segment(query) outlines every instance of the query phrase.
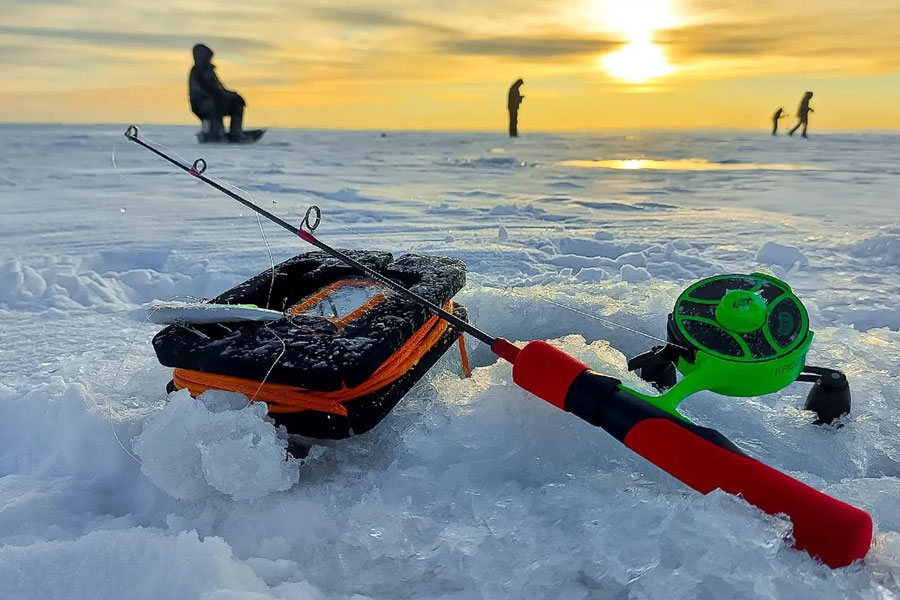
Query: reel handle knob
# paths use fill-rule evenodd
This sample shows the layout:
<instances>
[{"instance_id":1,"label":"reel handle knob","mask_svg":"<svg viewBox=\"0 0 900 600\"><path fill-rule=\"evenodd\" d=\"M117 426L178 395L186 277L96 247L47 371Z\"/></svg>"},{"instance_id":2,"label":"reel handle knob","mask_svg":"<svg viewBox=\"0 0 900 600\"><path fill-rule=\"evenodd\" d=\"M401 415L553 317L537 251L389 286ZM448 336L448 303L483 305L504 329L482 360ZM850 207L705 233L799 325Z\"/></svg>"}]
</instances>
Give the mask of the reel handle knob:
<instances>
[{"instance_id":1,"label":"reel handle knob","mask_svg":"<svg viewBox=\"0 0 900 600\"><path fill-rule=\"evenodd\" d=\"M803 380L815 378L814 382L807 395L804 410L814 411L817 416L815 424L832 424L834 420L851 412L851 396L849 384L845 375L841 372L836 370L817 367L805 367Z\"/></svg>"}]
</instances>

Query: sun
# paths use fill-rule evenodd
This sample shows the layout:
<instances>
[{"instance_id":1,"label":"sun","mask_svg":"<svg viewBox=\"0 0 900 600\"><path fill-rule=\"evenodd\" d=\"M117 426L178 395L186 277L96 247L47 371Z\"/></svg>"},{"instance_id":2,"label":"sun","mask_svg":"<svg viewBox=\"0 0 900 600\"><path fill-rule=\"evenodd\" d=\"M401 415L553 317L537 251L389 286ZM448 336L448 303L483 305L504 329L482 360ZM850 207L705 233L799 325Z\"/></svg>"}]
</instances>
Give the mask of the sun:
<instances>
[{"instance_id":1,"label":"sun","mask_svg":"<svg viewBox=\"0 0 900 600\"><path fill-rule=\"evenodd\" d=\"M662 50L659 46L648 41L639 41L629 43L619 50L601 57L602 66L614 78L631 83L642 83L651 79L667 75L673 72L674 68L669 64Z\"/></svg>"},{"instance_id":2,"label":"sun","mask_svg":"<svg viewBox=\"0 0 900 600\"><path fill-rule=\"evenodd\" d=\"M672 73L675 69L668 61L661 46L653 42L653 35L656 31L672 27L677 21L673 7L673 0L589 0L590 14L597 25L607 31L615 33L627 42L621 49L600 57L599 64L613 78L630 83L640 83Z\"/></svg>"}]
</instances>

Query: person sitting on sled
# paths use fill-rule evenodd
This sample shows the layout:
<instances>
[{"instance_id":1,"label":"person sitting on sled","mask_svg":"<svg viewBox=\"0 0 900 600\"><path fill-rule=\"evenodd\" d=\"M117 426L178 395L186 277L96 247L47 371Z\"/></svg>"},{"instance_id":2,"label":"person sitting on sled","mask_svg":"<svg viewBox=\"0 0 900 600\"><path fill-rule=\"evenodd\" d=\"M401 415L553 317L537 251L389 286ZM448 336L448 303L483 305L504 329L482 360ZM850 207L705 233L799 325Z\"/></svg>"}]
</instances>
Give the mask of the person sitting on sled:
<instances>
[{"instance_id":1,"label":"person sitting on sled","mask_svg":"<svg viewBox=\"0 0 900 600\"><path fill-rule=\"evenodd\" d=\"M228 137L233 141L240 141L244 136L242 127L245 102L244 98L236 92L225 88L217 76L211 60L214 54L210 48L203 44L196 44L193 48L194 65L189 74L189 97L192 111L199 119L212 121L212 128L209 133L210 138L224 138L222 119L226 116L230 117L230 129Z\"/></svg>"}]
</instances>

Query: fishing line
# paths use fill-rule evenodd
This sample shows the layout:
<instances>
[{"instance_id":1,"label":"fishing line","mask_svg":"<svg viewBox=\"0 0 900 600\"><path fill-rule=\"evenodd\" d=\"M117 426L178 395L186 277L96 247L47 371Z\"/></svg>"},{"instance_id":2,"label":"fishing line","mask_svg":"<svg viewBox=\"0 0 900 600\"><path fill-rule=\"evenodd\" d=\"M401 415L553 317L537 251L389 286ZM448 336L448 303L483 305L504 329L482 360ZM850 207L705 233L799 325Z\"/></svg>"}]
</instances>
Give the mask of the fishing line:
<instances>
[{"instance_id":1,"label":"fishing line","mask_svg":"<svg viewBox=\"0 0 900 600\"><path fill-rule=\"evenodd\" d=\"M260 214L254 213L257 219L261 236L265 245L270 263L271 274L269 291L266 303L266 308L270 308L276 273L274 258L270 245L267 240ZM207 178L221 185L230 189L234 192L243 194L251 201L255 203L257 198L245 189L233 183L223 180L211 175L207 175ZM374 238L370 235L354 230L339 221L329 221L329 223L333 223L340 228L345 230L356 236L360 237L371 243ZM390 288L382 287L383 292L387 295L394 293ZM266 199L275 205L279 205L279 202L273 199ZM380 241L378 244L369 244L373 246L380 245ZM292 319L288 320L293 323Z\"/></svg>"},{"instance_id":2,"label":"fishing line","mask_svg":"<svg viewBox=\"0 0 900 600\"><path fill-rule=\"evenodd\" d=\"M158 469L167 468L181 464L188 459L163 465L145 463L125 446L115 429L112 412L112 405L110 404L108 414L112 431L117 443L124 453L140 465ZM269 290L265 308L269 308L275 280L275 267L274 256L269 243L259 214L255 213L259 230L265 246L271 267L271 274ZM150 318L159 308L157 307L150 310L130 342L123 357L118 366L110 386L115 392L115 384L124 365L130 355L137 338ZM274 369L286 353L287 345L281 337L267 326L263 327L276 337L282 345L282 349L269 368L253 396L249 398L244 408L252 403L267 381ZM118 166L116 159L117 142L112 149L111 160L115 170L123 179L127 179ZM180 299L187 299L197 302L205 302L205 299L187 295L177 295L165 299L169 301ZM240 191L253 199L252 194L228 182L220 181L216 177L217 183ZM170 152L181 160L185 159L165 145L157 142L151 143Z\"/></svg>"},{"instance_id":3,"label":"fishing line","mask_svg":"<svg viewBox=\"0 0 900 600\"><path fill-rule=\"evenodd\" d=\"M121 177L126 180L129 179L118 166L116 156L117 148L121 141L119 140L114 145L111 152L111 161L115 171ZM182 156L170 148L158 142L151 142L155 145L165 149L181 160L185 160ZM165 177L179 174L174 171L165 173Z\"/></svg>"},{"instance_id":4,"label":"fishing line","mask_svg":"<svg viewBox=\"0 0 900 600\"><path fill-rule=\"evenodd\" d=\"M308 228L303 230L303 225L298 229L276 216L263 210L253 202L237 194L235 190L252 197L240 188L227 182L222 182L205 175L207 164L202 158L194 161L190 169L183 165L188 162L180 157L184 164L180 164L172 158L157 150L155 146L164 147L163 145L138 139L138 129L132 125L126 133L126 137L143 145L167 160L205 182L217 188L256 212L258 216L264 213L270 219L298 235L310 243L335 255L342 254L319 242L312 236L304 237L304 233L310 233L318 223L318 207L312 207L308 209L304 224ZM666 342L660 338L584 311L538 296L536 297L552 305L564 308L610 326L658 341ZM469 323L458 323L452 315L446 314L438 307L429 307L435 312L486 344L492 346L496 340L484 332L479 330ZM316 210L316 225L309 226L309 215L312 208ZM393 281L387 280L382 282L392 288ZM343 228L353 233L352 229L342 225ZM362 265L353 265L360 269ZM405 294L409 290L402 289Z\"/></svg>"},{"instance_id":5,"label":"fishing line","mask_svg":"<svg viewBox=\"0 0 900 600\"><path fill-rule=\"evenodd\" d=\"M664 344L668 342L664 339L655 335L629 327L585 310L576 308L551 299L541 295L537 295L533 298L599 322L609 327L629 332ZM336 219L329 219L329 224L344 230L366 241L369 246L376 246L381 244L380 240L373 244L376 239L374 235L355 230ZM442 248L438 246L436 250L451 254L456 248L446 246ZM253 198L246 190L234 185L228 185L232 188ZM506 285L499 287L512 294L513 287ZM537 263L532 260L532 265ZM279 204L273 200L273 204ZM256 219L260 219L258 213Z\"/></svg>"},{"instance_id":6,"label":"fishing line","mask_svg":"<svg viewBox=\"0 0 900 600\"><path fill-rule=\"evenodd\" d=\"M273 292L275 280L275 264L273 254L264 231L263 223L259 214L256 214L259 230L266 248L271 267L271 273L270 284L265 306L266 310L270 308L271 298Z\"/></svg>"},{"instance_id":7,"label":"fishing line","mask_svg":"<svg viewBox=\"0 0 900 600\"><path fill-rule=\"evenodd\" d=\"M541 295L535 295L535 299L545 302L602 323L610 327L630 332L661 343L666 344L667 340L655 335L631 328L587 311L570 306L564 304ZM334 225L364 239L370 246L375 237L353 229L338 220L330 219L329 223ZM454 250L459 249L448 246L437 246L436 251L452 254ZM512 287L507 285L501 285L500 287L509 293L512 293ZM532 258L532 264L537 264Z\"/></svg>"},{"instance_id":8,"label":"fishing line","mask_svg":"<svg viewBox=\"0 0 900 600\"><path fill-rule=\"evenodd\" d=\"M285 354L287 349L287 346L285 342L275 331L271 329L268 323L266 323L263 328L276 337L282 345L282 350L273 362L251 398L248 399L248 402L245 408L251 404L262 389L266 383L270 375L278 363Z\"/></svg>"},{"instance_id":9,"label":"fishing line","mask_svg":"<svg viewBox=\"0 0 900 600\"><path fill-rule=\"evenodd\" d=\"M136 341L144 326L148 321L152 312L147 315L130 341L125 353L120 361L110 385L111 392L115 392L115 385L119 375ZM143 462L127 448L121 440L115 428L115 424L112 405L111 401L107 403L108 411L108 417L113 435L117 443L124 453L140 465L143 466Z\"/></svg>"},{"instance_id":10,"label":"fishing line","mask_svg":"<svg viewBox=\"0 0 900 600\"><path fill-rule=\"evenodd\" d=\"M284 340L267 325L263 328L273 335L283 347L271 365L254 393L243 408L250 405L264 386L274 369L286 353L287 346ZM271 274L269 290L266 303L266 308L270 307L276 274L274 256L266 236L260 215L255 213L259 230L267 252L271 268ZM159 307L155 307L150 310L133 337L123 357L118 366L111 385L114 391L117 379L134 345L144 326ZM112 408L110 404L109 413L112 430L118 444L127 455L143 466L146 464L126 448L117 433L112 422ZM255 200L251 194L237 186L224 181L220 181L216 178L216 183L238 190L248 196L251 200ZM126 178L117 165L116 156L117 143L112 149L111 160L116 171L121 177ZM184 298L199 302L206 300L186 295L177 295L165 299L169 301ZM156 146L166 150L183 161L183 157L166 146L157 142L151 142ZM177 465L184 461L163 465L152 465L153 468L163 468Z\"/></svg>"},{"instance_id":11,"label":"fishing line","mask_svg":"<svg viewBox=\"0 0 900 600\"><path fill-rule=\"evenodd\" d=\"M117 148L120 142L121 141L117 141L114 145L111 151L111 161L115 171L121 178L127 181L128 179L121 171L118 167L116 159L116 154Z\"/></svg>"},{"instance_id":12,"label":"fishing line","mask_svg":"<svg viewBox=\"0 0 900 600\"><path fill-rule=\"evenodd\" d=\"M272 249L266 236L266 231L259 213L253 213L256 217L256 223L259 228L259 235L261 236L266 247L266 252L269 257L269 264L271 268L272 275L269 281L269 292L266 298L266 308L271 308L272 298L272 292L275 288L275 257L272 253ZM209 178L221 185L226 185L231 188L239 191L249 197L251 201L256 201L252 194L246 190L233 184L221 180L215 177ZM271 204L278 204L273 199Z\"/></svg>"},{"instance_id":13,"label":"fishing line","mask_svg":"<svg viewBox=\"0 0 900 600\"><path fill-rule=\"evenodd\" d=\"M611 327L630 332L661 343L666 344L666 340L658 336L635 329L629 327L587 311L564 304L541 295L535 295L533 298L564 309L599 322ZM330 220L329 222L371 243L373 236L354 230L337 220ZM439 246L435 249L440 252L451 253L459 248L446 246L441 247ZM498 286L508 293L512 293L513 287L506 285L502 285ZM531 264L536 264L533 260Z\"/></svg>"},{"instance_id":14,"label":"fishing line","mask_svg":"<svg viewBox=\"0 0 900 600\"><path fill-rule=\"evenodd\" d=\"M275 265L273 253L264 230L264 226L259 213L253 213L256 217L260 234L264 243L270 263L271 270L271 274L269 290L266 301L265 308L270 309L271 297L274 287L276 273L275 272ZM223 186L227 187L245 194L251 201L256 202L255 198L252 194L240 187L227 181L221 180L213 176L209 176L210 179ZM166 149L165 146L156 142L151 142L155 145ZM184 160L184 158L174 153L179 159ZM272 204L278 204L273 199Z\"/></svg>"},{"instance_id":15,"label":"fishing line","mask_svg":"<svg viewBox=\"0 0 900 600\"><path fill-rule=\"evenodd\" d=\"M270 308L271 296L274 288L275 276L275 266L274 257L266 236L261 218L259 214L255 213L260 233L266 248L271 267L271 276L270 285L265 308ZM121 177L126 180L128 179L118 166L116 158L117 147L122 142L118 141L114 145L111 154L111 161L115 171ZM241 188L228 182L220 180L214 177L209 177L221 185L230 187L248 196L251 200L255 200L252 194ZM145 136L145 140L157 147L164 149L181 160L187 162L182 156L164 144L150 140ZM178 174L177 172L173 172L166 175ZM278 204L273 200L273 204Z\"/></svg>"},{"instance_id":16,"label":"fishing line","mask_svg":"<svg viewBox=\"0 0 900 600\"><path fill-rule=\"evenodd\" d=\"M112 403L107 404L108 409L107 413L113 435L118 445L124 453L141 466L151 469L167 469L185 463L188 459L162 464L151 463L143 460L126 447L115 428ZM124 366L131 354L133 348L144 327L149 321L151 316L163 307L157 306L149 309L145 317L132 337L122 358L119 362L110 385L111 392L116 392L116 383ZM253 395L241 409L245 408L251 404L264 385L277 364L286 353L287 346L283 339L266 325L264 328L276 337L282 345L282 349L268 370L256 391ZM182 294L166 297L165 302L177 300L190 300L196 302L205 302L209 299Z\"/></svg>"},{"instance_id":17,"label":"fishing line","mask_svg":"<svg viewBox=\"0 0 900 600\"><path fill-rule=\"evenodd\" d=\"M566 305L551 299L540 296L535 296L539 299L553 305L570 311L600 322L610 327L617 328L666 344L667 340L657 336L635 329L626 326L604 318L589 312Z\"/></svg>"},{"instance_id":18,"label":"fishing line","mask_svg":"<svg viewBox=\"0 0 900 600\"><path fill-rule=\"evenodd\" d=\"M129 356L138 337L149 320L152 315L160 308L155 306L147 314L132 337L121 360L118 365L110 385L111 393L116 391L115 386L119 376ZM112 410L112 404L108 402L108 416L112 432L120 448L131 458L140 465L143 466L144 462L130 451L124 444L118 434L115 428L115 423ZM179 299L188 299L196 301L202 301L202 299L186 295L176 295L166 299L168 301Z\"/></svg>"}]
</instances>

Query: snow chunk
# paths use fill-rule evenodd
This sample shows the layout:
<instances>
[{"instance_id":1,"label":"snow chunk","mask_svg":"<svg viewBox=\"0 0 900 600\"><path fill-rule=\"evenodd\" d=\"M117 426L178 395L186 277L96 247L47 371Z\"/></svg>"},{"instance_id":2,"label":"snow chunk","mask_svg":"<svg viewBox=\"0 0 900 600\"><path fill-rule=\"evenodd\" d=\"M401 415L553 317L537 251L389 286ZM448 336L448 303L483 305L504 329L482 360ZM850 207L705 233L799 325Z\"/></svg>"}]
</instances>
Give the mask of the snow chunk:
<instances>
[{"instance_id":1,"label":"snow chunk","mask_svg":"<svg viewBox=\"0 0 900 600\"><path fill-rule=\"evenodd\" d=\"M758 263L766 265L777 265L788 271L793 268L804 268L809 266L809 262L799 249L793 246L780 244L776 242L769 241L763 244L756 254L755 258Z\"/></svg>"},{"instance_id":2,"label":"snow chunk","mask_svg":"<svg viewBox=\"0 0 900 600\"><path fill-rule=\"evenodd\" d=\"M582 269L577 273L576 278L579 281L589 283L601 281L607 279L609 275L606 271L600 268L592 267L587 267Z\"/></svg>"},{"instance_id":3,"label":"snow chunk","mask_svg":"<svg viewBox=\"0 0 900 600\"><path fill-rule=\"evenodd\" d=\"M636 267L628 263L621 265L620 272L621 280L631 283L637 283L651 280L652 278L651 274L644 267Z\"/></svg>"},{"instance_id":4,"label":"snow chunk","mask_svg":"<svg viewBox=\"0 0 900 600\"><path fill-rule=\"evenodd\" d=\"M647 263L646 258L641 252L629 252L623 254L616 258L616 263L621 266L626 264L638 267L645 267Z\"/></svg>"},{"instance_id":5,"label":"snow chunk","mask_svg":"<svg viewBox=\"0 0 900 600\"><path fill-rule=\"evenodd\" d=\"M219 492L237 500L254 500L275 492L289 489L299 479L299 462L286 454L287 440L283 433L275 429L263 403L247 403L243 396L224 392L205 392L196 401L185 390L171 394L168 406L146 423L142 434L135 439L134 450L143 461L142 471L156 485L175 498L196 501Z\"/></svg>"},{"instance_id":6,"label":"snow chunk","mask_svg":"<svg viewBox=\"0 0 900 600\"><path fill-rule=\"evenodd\" d=\"M47 283L44 278L28 265L24 265L18 260L12 260L0 266L0 301L13 306L18 302L26 302L43 295L47 288Z\"/></svg>"}]
</instances>

